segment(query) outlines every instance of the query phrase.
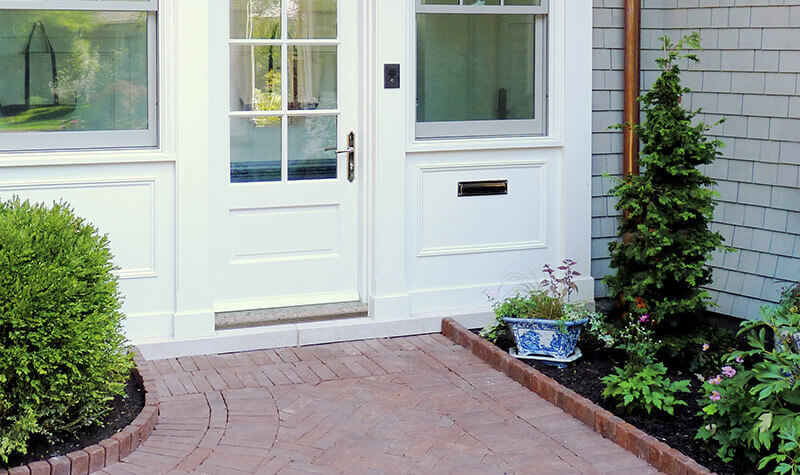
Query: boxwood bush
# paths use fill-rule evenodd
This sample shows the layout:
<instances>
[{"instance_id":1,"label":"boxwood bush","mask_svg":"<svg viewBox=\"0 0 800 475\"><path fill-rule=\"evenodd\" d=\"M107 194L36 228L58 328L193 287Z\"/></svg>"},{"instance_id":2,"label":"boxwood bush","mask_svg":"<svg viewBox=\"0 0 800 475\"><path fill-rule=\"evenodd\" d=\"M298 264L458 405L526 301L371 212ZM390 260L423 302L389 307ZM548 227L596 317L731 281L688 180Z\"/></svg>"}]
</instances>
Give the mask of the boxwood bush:
<instances>
[{"instance_id":1,"label":"boxwood bush","mask_svg":"<svg viewBox=\"0 0 800 475\"><path fill-rule=\"evenodd\" d=\"M55 203L51 207L15 199L0 203L0 460L7 462L11 454L25 454L31 436L35 434L51 437L57 433L96 423L107 411L111 400L123 393L131 370L132 360L121 331L120 299L108 239L81 218L76 217L68 205Z\"/></svg>"}]
</instances>

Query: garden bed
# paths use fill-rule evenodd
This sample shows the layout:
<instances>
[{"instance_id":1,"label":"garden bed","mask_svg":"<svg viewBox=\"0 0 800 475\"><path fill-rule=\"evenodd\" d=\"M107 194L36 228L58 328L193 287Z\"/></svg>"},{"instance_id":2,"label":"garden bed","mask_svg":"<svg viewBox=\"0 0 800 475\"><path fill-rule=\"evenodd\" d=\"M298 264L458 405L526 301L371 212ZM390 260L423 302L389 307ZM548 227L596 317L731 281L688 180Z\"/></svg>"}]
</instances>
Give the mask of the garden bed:
<instances>
[{"instance_id":1,"label":"garden bed","mask_svg":"<svg viewBox=\"0 0 800 475\"><path fill-rule=\"evenodd\" d=\"M9 462L5 468L9 468L47 459L54 456L70 453L98 443L103 440L109 438L132 423L141 412L145 405L145 390L136 376L133 372L127 382L124 395L118 397L109 403L110 409L99 425L86 427L73 431L66 431L52 435L53 443L45 437L40 435L31 437L28 454L22 456L18 455L10 457ZM5 467L0 461L0 469Z\"/></svg>"},{"instance_id":2,"label":"garden bed","mask_svg":"<svg viewBox=\"0 0 800 475\"><path fill-rule=\"evenodd\" d=\"M8 473L21 474L54 475L68 473L91 473L96 472L121 460L142 444L154 430L158 419L159 398L155 386L155 372L151 362L144 360L138 350L134 349L134 359L135 365L127 382L124 395L116 398L110 403L110 410L100 426L89 427L72 432L57 434L51 439L57 442L50 443L46 438L32 437L28 453L24 456L11 456L8 465L0 464L0 475Z\"/></svg>"},{"instance_id":3,"label":"garden bed","mask_svg":"<svg viewBox=\"0 0 800 475\"><path fill-rule=\"evenodd\" d=\"M695 440L695 434L704 421L699 415L700 406L695 395L700 394L701 384L687 368L671 369L668 375L671 379L691 379L691 392L684 398L689 406L677 406L674 416L659 413L645 414L631 414L617 407L614 402L603 398L602 393L605 386L600 379L614 372L614 366L624 366L624 354L612 350L593 348L583 341L580 346L584 357L563 369L535 361L523 361L528 365L643 431L693 459L702 465L719 474L750 474L758 473L754 464L745 458L728 463L723 462L700 441ZM507 351L514 343L504 338L497 344L503 351ZM477 335L481 330L472 330Z\"/></svg>"}]
</instances>

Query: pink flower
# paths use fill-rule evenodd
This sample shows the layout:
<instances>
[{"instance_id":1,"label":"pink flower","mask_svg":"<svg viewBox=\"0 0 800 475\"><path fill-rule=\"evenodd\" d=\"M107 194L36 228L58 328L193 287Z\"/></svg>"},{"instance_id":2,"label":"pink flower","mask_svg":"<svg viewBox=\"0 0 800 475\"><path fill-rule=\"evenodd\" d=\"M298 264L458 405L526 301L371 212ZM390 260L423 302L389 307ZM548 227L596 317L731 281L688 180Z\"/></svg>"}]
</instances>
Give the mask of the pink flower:
<instances>
[{"instance_id":1,"label":"pink flower","mask_svg":"<svg viewBox=\"0 0 800 475\"><path fill-rule=\"evenodd\" d=\"M737 372L733 367L729 366L724 366L722 369L722 373L725 377L730 378L734 377L737 373Z\"/></svg>"},{"instance_id":2,"label":"pink flower","mask_svg":"<svg viewBox=\"0 0 800 475\"><path fill-rule=\"evenodd\" d=\"M744 363L744 360L742 356L737 356L735 360L736 362L740 364Z\"/></svg>"},{"instance_id":3,"label":"pink flower","mask_svg":"<svg viewBox=\"0 0 800 475\"><path fill-rule=\"evenodd\" d=\"M709 350L710 349L710 345L708 343L704 343L702 347L702 351L705 352Z\"/></svg>"},{"instance_id":4,"label":"pink flower","mask_svg":"<svg viewBox=\"0 0 800 475\"><path fill-rule=\"evenodd\" d=\"M722 376L721 375L717 375L717 376L708 380L709 383L713 385L717 385L721 384L722 380Z\"/></svg>"},{"instance_id":5,"label":"pink flower","mask_svg":"<svg viewBox=\"0 0 800 475\"><path fill-rule=\"evenodd\" d=\"M715 402L720 400L723 398L722 397L718 391L713 391L711 395L709 397L710 400Z\"/></svg>"},{"instance_id":6,"label":"pink flower","mask_svg":"<svg viewBox=\"0 0 800 475\"><path fill-rule=\"evenodd\" d=\"M650 318L649 314L643 314L639 319L639 323L641 323L641 324L649 322Z\"/></svg>"}]
</instances>

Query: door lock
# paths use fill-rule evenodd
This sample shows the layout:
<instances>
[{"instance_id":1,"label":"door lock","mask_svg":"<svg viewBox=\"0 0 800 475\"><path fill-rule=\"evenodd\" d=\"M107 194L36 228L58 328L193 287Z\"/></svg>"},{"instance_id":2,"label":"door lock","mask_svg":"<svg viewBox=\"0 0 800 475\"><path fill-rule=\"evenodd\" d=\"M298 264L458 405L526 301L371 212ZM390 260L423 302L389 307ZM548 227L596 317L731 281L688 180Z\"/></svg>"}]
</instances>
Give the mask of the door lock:
<instances>
[{"instance_id":1,"label":"door lock","mask_svg":"<svg viewBox=\"0 0 800 475\"><path fill-rule=\"evenodd\" d=\"M348 148L344 150L337 150L337 147L326 148L325 151L335 151L336 154L348 154L348 180L352 183L355 179L355 135L352 131L348 136Z\"/></svg>"}]
</instances>

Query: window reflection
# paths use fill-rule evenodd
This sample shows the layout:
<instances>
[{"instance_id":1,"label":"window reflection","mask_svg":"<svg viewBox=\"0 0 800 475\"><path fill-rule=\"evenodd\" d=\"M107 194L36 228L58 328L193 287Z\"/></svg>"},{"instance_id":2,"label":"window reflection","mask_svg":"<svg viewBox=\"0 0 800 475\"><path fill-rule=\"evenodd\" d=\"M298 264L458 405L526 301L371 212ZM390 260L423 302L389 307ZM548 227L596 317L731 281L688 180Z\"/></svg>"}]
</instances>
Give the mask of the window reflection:
<instances>
[{"instance_id":1,"label":"window reflection","mask_svg":"<svg viewBox=\"0 0 800 475\"><path fill-rule=\"evenodd\" d=\"M147 12L128 12L7 10L0 14L0 122L0 132L141 130L148 129L148 16Z\"/></svg>"},{"instance_id":2,"label":"window reflection","mask_svg":"<svg viewBox=\"0 0 800 475\"><path fill-rule=\"evenodd\" d=\"M231 0L231 38L238 39L281 39L281 0Z\"/></svg>"},{"instance_id":3,"label":"window reflection","mask_svg":"<svg viewBox=\"0 0 800 475\"><path fill-rule=\"evenodd\" d=\"M523 119L534 119L535 66L534 15L454 14L420 14L417 19L418 33L418 122Z\"/></svg>"},{"instance_id":4,"label":"window reflection","mask_svg":"<svg viewBox=\"0 0 800 475\"><path fill-rule=\"evenodd\" d=\"M289 38L294 39L335 39L337 35L336 27L337 23L337 5L336 0L288 0L287 8L288 12Z\"/></svg>"},{"instance_id":5,"label":"window reflection","mask_svg":"<svg viewBox=\"0 0 800 475\"><path fill-rule=\"evenodd\" d=\"M279 45L258 46L252 45L248 46L234 45L231 49L231 110L240 111L270 111L281 110L282 106L281 99L281 49Z\"/></svg>"}]
</instances>

